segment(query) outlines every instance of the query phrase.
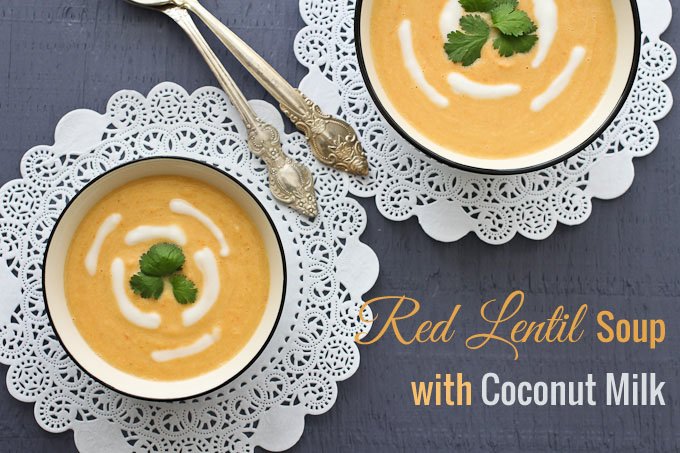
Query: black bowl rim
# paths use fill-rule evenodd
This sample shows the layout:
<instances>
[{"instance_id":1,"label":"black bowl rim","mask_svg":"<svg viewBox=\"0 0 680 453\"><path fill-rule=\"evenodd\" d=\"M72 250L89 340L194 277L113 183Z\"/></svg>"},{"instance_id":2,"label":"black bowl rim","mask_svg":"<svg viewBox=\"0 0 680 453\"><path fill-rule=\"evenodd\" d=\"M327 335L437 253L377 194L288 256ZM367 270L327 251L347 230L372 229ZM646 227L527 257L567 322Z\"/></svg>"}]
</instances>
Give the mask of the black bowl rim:
<instances>
[{"instance_id":1,"label":"black bowl rim","mask_svg":"<svg viewBox=\"0 0 680 453\"><path fill-rule=\"evenodd\" d=\"M43 298L49 321L58 340L66 353L74 362L80 368L95 381L120 394L140 400L154 402L175 402L191 400L211 393L234 381L250 368L261 355L269 344L278 327L284 308L287 291L288 274L284 247L273 219L263 205L245 185L228 173L214 166L192 158L173 156L153 156L127 162L113 168L97 176L80 189L77 193L66 205L59 216L51 232L47 243L45 255L42 264L42 272ZM248 364L232 377L208 390L188 396L179 398L153 398L137 395L121 390L97 377L79 362L67 347L55 326L49 306L45 283L46 279L46 265L52 241L55 233L64 216L75 201L93 185L103 178L127 167L146 162L159 160L173 160L182 161L206 167L218 173L234 182L250 196L257 204L265 215L274 232L281 255L283 271L283 280L281 302L274 325L265 342Z\"/></svg>"},{"instance_id":2,"label":"black bowl rim","mask_svg":"<svg viewBox=\"0 0 680 453\"><path fill-rule=\"evenodd\" d=\"M640 17L637 0L630 0L633 17L635 37L634 51L631 68L627 82L614 108L599 128L589 137L579 145L562 155L545 162L523 168L511 169L487 169L466 165L447 158L433 151L408 134L392 116L382 102L376 92L367 70L364 57L365 53L362 46L361 21L363 10L364 0L356 0L354 18L354 35L357 59L364 82L373 101L382 115L397 133L420 151L442 163L461 170L482 175L493 175L502 176L523 174L541 170L554 166L572 157L594 143L607 129L615 120L625 104L632 91L637 75L642 43L642 34Z\"/></svg>"}]
</instances>

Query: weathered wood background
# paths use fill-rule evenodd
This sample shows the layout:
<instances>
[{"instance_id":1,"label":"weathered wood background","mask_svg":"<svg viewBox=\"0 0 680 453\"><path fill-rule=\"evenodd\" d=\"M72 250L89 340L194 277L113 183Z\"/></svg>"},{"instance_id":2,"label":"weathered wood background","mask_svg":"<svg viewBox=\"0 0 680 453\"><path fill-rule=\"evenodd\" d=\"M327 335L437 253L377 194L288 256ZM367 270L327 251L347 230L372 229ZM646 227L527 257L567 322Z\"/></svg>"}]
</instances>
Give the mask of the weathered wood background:
<instances>
[{"instance_id":1,"label":"weathered wood background","mask_svg":"<svg viewBox=\"0 0 680 453\"><path fill-rule=\"evenodd\" d=\"M679 109L660 124L662 141L655 153L636 162L636 182L625 196L612 202L596 202L589 222L576 228L559 227L551 239L538 243L519 238L502 247L488 247L473 236L448 246L434 242L421 231L416 221L393 223L380 217L371 199L363 202L369 214L369 228L364 237L381 258L382 274L371 295L407 294L423 301L423 318L444 317L455 302L465 305L458 324L460 337L484 329L476 312L482 300L501 298L514 289L527 290L526 318L546 318L559 303L571 309L588 302L592 311L608 308L625 318L665 318L670 338L653 353L639 345L605 346L594 341L592 320L587 323L588 337L579 345L564 347L541 345L520 348L521 360L515 363L504 347L494 347L475 352L465 350L462 340L445 346L402 346L388 340L364 349L359 373L341 385L337 403L327 415L308 418L304 435L295 452L396 451L679 451L680 443L678 325L680 321L680 154ZM20 156L33 145L51 143L56 122L69 111L81 107L102 111L111 94L123 88L145 92L161 81L175 81L190 91L215 82L188 40L165 17L129 6L121 0L0 0L0 184L18 176ZM487 408L478 403L472 408L415 409L409 401L409 382L413 379L431 379L435 372L461 372L474 381L490 370L509 380L583 379L590 371L600 379L605 372L656 372L667 384L667 407L522 408ZM205 0L205 4L274 64L289 79L296 82L305 74L291 53L293 38L302 25L295 0ZM72 433L54 435L43 432L33 420L33 406L17 402L0 387L0 450L10 452L74 452ZM249 98L263 98L264 93L231 58L219 51ZM680 28L675 24L665 37L676 47L680 42ZM680 85L677 77L669 82L676 92Z\"/></svg>"}]
</instances>

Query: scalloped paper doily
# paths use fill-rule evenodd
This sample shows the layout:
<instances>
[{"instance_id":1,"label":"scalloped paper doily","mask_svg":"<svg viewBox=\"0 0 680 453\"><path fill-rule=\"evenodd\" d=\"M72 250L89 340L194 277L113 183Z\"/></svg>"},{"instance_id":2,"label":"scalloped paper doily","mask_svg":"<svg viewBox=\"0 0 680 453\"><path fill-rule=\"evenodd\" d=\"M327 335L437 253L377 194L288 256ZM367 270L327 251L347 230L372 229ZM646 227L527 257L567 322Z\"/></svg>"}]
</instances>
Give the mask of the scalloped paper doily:
<instances>
[{"instance_id":1,"label":"scalloped paper doily","mask_svg":"<svg viewBox=\"0 0 680 453\"><path fill-rule=\"evenodd\" d=\"M641 60L634 88L623 110L609 129L591 146L568 161L548 169L517 176L483 176L457 170L428 157L406 142L383 118L374 104L362 78L354 45L354 0L299 0L300 12L307 25L296 36L295 51L298 60L310 70L300 88L330 113L338 111L356 128L368 152L372 168L370 178L350 180L350 193L363 197L375 197L377 207L383 216L394 221L404 221L416 215L425 233L440 241L452 243L473 232L483 241L493 244L507 243L518 234L534 240L541 240L550 236L558 224L575 225L585 222L591 214L593 198L610 199L619 197L629 189L634 179L633 159L651 153L658 145L659 135L655 122L665 117L672 107L672 94L664 81L674 73L677 62L674 50L660 37L670 24L672 12L669 0L638 0L643 33Z\"/></svg>"},{"instance_id":2,"label":"scalloped paper doily","mask_svg":"<svg viewBox=\"0 0 680 453\"><path fill-rule=\"evenodd\" d=\"M246 147L244 124L221 90L205 87L190 95L177 85L163 82L146 97L129 90L112 96L105 114L83 109L66 114L55 131L55 145L34 147L24 155L21 165L22 179L10 181L0 189L0 284L4 292L0 304L0 360L9 366L7 381L9 391L18 400L35 403L35 417L40 426L53 433L72 429L80 451L114 453L149 451L249 452L257 446L277 451L292 447L303 433L305 416L327 412L337 399L337 382L349 378L359 366L359 352L353 340L354 333L368 328L357 323L362 295L374 285L379 267L375 253L359 239L367 223L364 209L348 195L349 176L316 164L299 133L284 134L282 117L272 105L262 101L251 102L258 113L281 131L285 150L314 170L321 214L313 223L274 202L268 189L266 168ZM234 382L206 396L177 403L156 403L137 400L117 393L92 380L66 354L56 338L45 311L41 283L41 266L48 236L65 204L90 180L105 171L132 160L155 155L188 156L224 169L248 187L268 209L283 240L289 275L284 312L272 340L257 361Z\"/></svg>"}]
</instances>

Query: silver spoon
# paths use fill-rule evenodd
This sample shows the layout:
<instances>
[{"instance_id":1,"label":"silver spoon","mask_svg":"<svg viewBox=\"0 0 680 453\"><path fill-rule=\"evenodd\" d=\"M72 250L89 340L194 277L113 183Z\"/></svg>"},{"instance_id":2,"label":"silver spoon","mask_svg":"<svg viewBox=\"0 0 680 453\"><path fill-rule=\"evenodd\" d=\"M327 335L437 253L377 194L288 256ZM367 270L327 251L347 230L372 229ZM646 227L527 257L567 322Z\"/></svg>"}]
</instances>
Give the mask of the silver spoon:
<instances>
[{"instance_id":1,"label":"silver spoon","mask_svg":"<svg viewBox=\"0 0 680 453\"><path fill-rule=\"evenodd\" d=\"M265 60L217 18L200 4L198 0L126 0L132 3L143 6L154 7L173 5L188 9L197 15L213 32L227 48L258 81L280 104L281 110L288 116L295 126L307 136L312 152L317 159L325 164L349 173L365 176L370 172L366 155L359 141L356 133L350 125L342 120L322 112L319 106L298 90L294 88Z\"/></svg>"},{"instance_id":2,"label":"silver spoon","mask_svg":"<svg viewBox=\"0 0 680 453\"><path fill-rule=\"evenodd\" d=\"M170 17L186 32L198 49L213 72L232 103L241 115L248 134L248 144L251 152L264 160L268 168L270 189L274 197L278 200L306 216L314 219L318 214L318 209L313 177L309 168L285 155L282 148L278 131L271 125L260 119L250 106L245 97L197 28L190 15L185 9L173 6L154 8Z\"/></svg>"}]
</instances>

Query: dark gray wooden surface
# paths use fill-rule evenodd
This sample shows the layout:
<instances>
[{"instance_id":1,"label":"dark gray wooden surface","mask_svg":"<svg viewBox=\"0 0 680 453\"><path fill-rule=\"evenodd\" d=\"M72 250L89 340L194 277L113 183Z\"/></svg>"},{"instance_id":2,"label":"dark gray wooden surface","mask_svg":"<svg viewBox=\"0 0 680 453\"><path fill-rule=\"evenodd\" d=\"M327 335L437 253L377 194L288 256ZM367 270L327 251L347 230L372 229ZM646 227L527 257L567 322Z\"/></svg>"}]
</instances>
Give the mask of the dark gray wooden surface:
<instances>
[{"instance_id":1,"label":"dark gray wooden surface","mask_svg":"<svg viewBox=\"0 0 680 453\"><path fill-rule=\"evenodd\" d=\"M680 451L678 324L680 320L680 247L679 110L661 123L661 144L654 154L636 162L636 183L625 196L612 202L595 202L593 215L585 225L573 228L560 227L550 239L537 243L520 238L503 247L491 247L472 237L444 246L423 235L416 221L392 223L379 216L372 200L362 202L368 211L369 226L364 238L381 257L382 273L372 295L407 294L423 301L423 317L443 317L455 302L465 305L459 326L461 336L482 328L476 313L480 302L519 289L527 290L526 316L532 319L546 318L559 303L571 308L587 302L593 311L607 308L626 318L664 317L669 328L669 340L653 353L638 345L605 346L594 341L592 322L587 325L590 335L580 344L568 347L532 346L520 348L521 360L514 363L502 347L470 352L459 341L445 346L400 346L390 339L362 350L362 365L354 377L341 385L337 403L327 415L307 418L306 432L294 452L396 451ZM124 4L122 0L0 0L0 183L19 176L19 157L33 145L51 143L55 124L66 112L80 107L102 110L111 94L122 88L145 92L161 81L172 80L191 90L215 82L190 44L166 18ZM474 381L490 370L508 379L581 379L590 371L600 378L604 372L656 372L667 384L668 398L666 407L522 408L492 408L484 407L415 409L409 401L409 382L413 379L431 379L435 372L463 372ZM205 4L294 82L305 74L292 55L292 42L301 24L295 0L205 0ZM74 452L72 433L54 435L43 432L33 420L33 406L14 401L3 387L0 391L0 452ZM249 97L263 98L264 92L227 56L223 59ZM676 47L680 42L680 28L675 24L665 38ZM677 77L669 82L675 93L680 87Z\"/></svg>"}]
</instances>

